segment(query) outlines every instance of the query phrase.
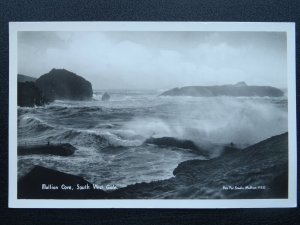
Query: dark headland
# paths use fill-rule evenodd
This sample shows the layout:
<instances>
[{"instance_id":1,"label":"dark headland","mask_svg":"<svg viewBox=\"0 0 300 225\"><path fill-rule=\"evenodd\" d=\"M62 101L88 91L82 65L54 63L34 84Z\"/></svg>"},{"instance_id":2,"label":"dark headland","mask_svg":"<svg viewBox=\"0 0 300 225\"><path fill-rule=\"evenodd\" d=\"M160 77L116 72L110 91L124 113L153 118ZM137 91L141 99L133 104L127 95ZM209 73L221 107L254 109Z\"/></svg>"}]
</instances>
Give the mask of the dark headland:
<instances>
[{"instance_id":1,"label":"dark headland","mask_svg":"<svg viewBox=\"0 0 300 225\"><path fill-rule=\"evenodd\" d=\"M25 106L27 107L42 106L52 101L57 100L88 100L92 98L93 92L91 83L80 76L74 73L64 69L52 69L51 71L41 76L37 79L29 76L18 74L18 106L24 107Z\"/></svg>"},{"instance_id":2,"label":"dark headland","mask_svg":"<svg viewBox=\"0 0 300 225\"><path fill-rule=\"evenodd\" d=\"M36 80L36 84L39 89L43 92L48 99L53 100L59 99L66 100L86 100L91 98L93 94L92 86L90 82L86 80L82 77L74 73L64 69L53 69L49 72L41 76Z\"/></svg>"},{"instance_id":3,"label":"dark headland","mask_svg":"<svg viewBox=\"0 0 300 225\"><path fill-rule=\"evenodd\" d=\"M26 175L18 180L18 198L23 199L80 199L84 198L95 199L158 199L166 198L179 199L240 199L255 198L259 199L270 198L288 198L288 132L265 140L244 149L237 151L229 151L217 158L209 160L191 160L180 163L177 168L173 171L174 177L164 180L135 184L109 192L92 188L92 184L80 177L45 168L40 166L36 166ZM48 184L59 188L55 189L50 188L42 190L42 184ZM73 191L60 189L62 184L73 187ZM91 187L90 189L80 190L76 189L77 184L83 187L87 185Z\"/></svg>"},{"instance_id":4,"label":"dark headland","mask_svg":"<svg viewBox=\"0 0 300 225\"><path fill-rule=\"evenodd\" d=\"M229 84L230 85L210 86L189 86L178 88L174 88L170 90L166 91L161 94L163 96L195 96L204 97L223 96L248 97L253 96L266 97L264 96L271 97L278 97L283 96L284 92L277 88L269 86L252 86L248 85L244 82L239 82L233 85Z\"/></svg>"}]
</instances>

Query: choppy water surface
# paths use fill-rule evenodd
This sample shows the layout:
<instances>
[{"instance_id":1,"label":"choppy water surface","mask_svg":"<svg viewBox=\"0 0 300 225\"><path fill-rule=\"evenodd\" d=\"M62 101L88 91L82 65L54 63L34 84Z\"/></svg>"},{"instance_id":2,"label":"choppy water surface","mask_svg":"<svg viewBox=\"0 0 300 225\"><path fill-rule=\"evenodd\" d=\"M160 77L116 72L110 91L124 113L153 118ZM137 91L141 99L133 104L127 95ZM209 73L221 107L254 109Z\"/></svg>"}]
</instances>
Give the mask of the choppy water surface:
<instances>
[{"instance_id":1,"label":"choppy water surface","mask_svg":"<svg viewBox=\"0 0 300 225\"><path fill-rule=\"evenodd\" d=\"M197 155L189 151L171 146L160 146L143 144L145 140L151 137L172 137L184 140L190 140L210 152L213 158L220 154L219 146L230 143L243 147L287 131L287 98L214 97L205 98L199 97L179 97L159 96L160 91L134 91L114 90L109 92L112 98L108 102L101 101L102 91L95 92L93 100L84 102L66 101L56 101L44 107L30 108L18 108L18 141L19 145L35 143L60 143L70 143L78 149L72 157L30 155L18 157L18 164L19 176L24 175L34 165L41 165L83 177L94 184L114 184L118 187L126 186L137 182L159 180L171 177L173 171L180 162L192 159L205 159L201 155Z\"/></svg>"}]
</instances>

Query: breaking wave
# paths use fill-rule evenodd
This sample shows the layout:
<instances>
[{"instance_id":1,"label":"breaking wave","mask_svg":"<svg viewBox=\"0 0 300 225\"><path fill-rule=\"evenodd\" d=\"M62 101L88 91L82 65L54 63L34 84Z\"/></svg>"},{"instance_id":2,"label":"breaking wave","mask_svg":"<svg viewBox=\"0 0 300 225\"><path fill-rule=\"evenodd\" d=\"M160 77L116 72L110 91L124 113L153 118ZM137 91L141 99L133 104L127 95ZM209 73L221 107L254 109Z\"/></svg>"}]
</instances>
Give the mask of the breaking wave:
<instances>
[{"instance_id":1,"label":"breaking wave","mask_svg":"<svg viewBox=\"0 0 300 225\"><path fill-rule=\"evenodd\" d=\"M18 119L18 123L19 127L23 130L25 130L28 132L43 132L54 129L54 127L48 124L42 120L38 118L25 115Z\"/></svg>"},{"instance_id":2,"label":"breaking wave","mask_svg":"<svg viewBox=\"0 0 300 225\"><path fill-rule=\"evenodd\" d=\"M116 134L111 133L107 131L102 132L96 131L84 130L80 130L70 129L72 130L67 130L57 135L51 136L50 139L56 142L67 142L71 143L75 145L83 146L87 147L87 146L96 148L97 149L101 149L109 146L114 147L123 147L138 146L142 144L142 142L137 140L128 140L124 139Z\"/></svg>"}]
</instances>

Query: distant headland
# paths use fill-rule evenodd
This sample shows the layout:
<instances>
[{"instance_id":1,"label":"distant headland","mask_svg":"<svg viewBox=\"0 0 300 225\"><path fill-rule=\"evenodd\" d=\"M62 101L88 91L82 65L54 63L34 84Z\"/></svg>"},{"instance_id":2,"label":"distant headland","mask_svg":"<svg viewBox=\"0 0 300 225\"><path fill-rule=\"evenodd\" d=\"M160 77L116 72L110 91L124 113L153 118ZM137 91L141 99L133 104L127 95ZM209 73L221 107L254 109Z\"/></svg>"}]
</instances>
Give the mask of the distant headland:
<instances>
[{"instance_id":1,"label":"distant headland","mask_svg":"<svg viewBox=\"0 0 300 225\"><path fill-rule=\"evenodd\" d=\"M240 97L238 96L244 97L242 96L248 97L252 96L265 97L265 96L270 97L279 97L284 95L283 91L277 88L270 86L252 86L248 85L244 82L239 82L235 84L212 86L187 86L179 88L174 88L170 90L166 91L161 94L163 96L197 96L202 97L225 96L233 96Z\"/></svg>"}]
</instances>

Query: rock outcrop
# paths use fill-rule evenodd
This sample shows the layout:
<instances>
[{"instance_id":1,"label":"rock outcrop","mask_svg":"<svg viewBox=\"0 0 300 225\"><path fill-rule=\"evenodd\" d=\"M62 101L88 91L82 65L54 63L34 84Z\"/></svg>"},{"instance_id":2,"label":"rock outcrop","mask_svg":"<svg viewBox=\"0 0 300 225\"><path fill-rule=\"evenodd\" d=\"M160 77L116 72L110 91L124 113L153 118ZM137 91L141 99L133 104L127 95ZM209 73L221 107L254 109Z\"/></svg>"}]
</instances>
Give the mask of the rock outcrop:
<instances>
[{"instance_id":1,"label":"rock outcrop","mask_svg":"<svg viewBox=\"0 0 300 225\"><path fill-rule=\"evenodd\" d=\"M25 107L43 106L44 105L47 103L48 103L48 99L44 96L41 90L36 86L34 82L29 82L25 81L27 82L18 82L18 95L17 102L18 106Z\"/></svg>"},{"instance_id":2,"label":"rock outcrop","mask_svg":"<svg viewBox=\"0 0 300 225\"><path fill-rule=\"evenodd\" d=\"M144 142L144 144L153 144L159 146L178 147L176 148L186 149L194 153L194 154L201 155L207 157L208 157L208 152L195 144L193 141L187 140L182 140L171 137L165 137L155 138L151 137Z\"/></svg>"},{"instance_id":3,"label":"rock outcrop","mask_svg":"<svg viewBox=\"0 0 300 225\"><path fill-rule=\"evenodd\" d=\"M101 97L102 101L109 101L110 99L110 95L106 92L102 95L102 99Z\"/></svg>"},{"instance_id":4,"label":"rock outcrop","mask_svg":"<svg viewBox=\"0 0 300 225\"><path fill-rule=\"evenodd\" d=\"M180 88L175 88L162 93L161 96L197 96L202 97L225 96L231 96L240 97L238 96L244 97L242 96L248 97L252 96L265 97L265 96L272 97L279 97L284 95L283 91L277 88L269 86L249 86L244 82L239 82L238 84L232 85L210 86L188 86Z\"/></svg>"},{"instance_id":5,"label":"rock outcrop","mask_svg":"<svg viewBox=\"0 0 300 225\"><path fill-rule=\"evenodd\" d=\"M53 101L58 99L65 100L86 100L91 98L93 93L92 87L91 83L80 76L67 70L63 69L53 69L48 73L43 75L36 80L36 84L49 100Z\"/></svg>"}]
</instances>

